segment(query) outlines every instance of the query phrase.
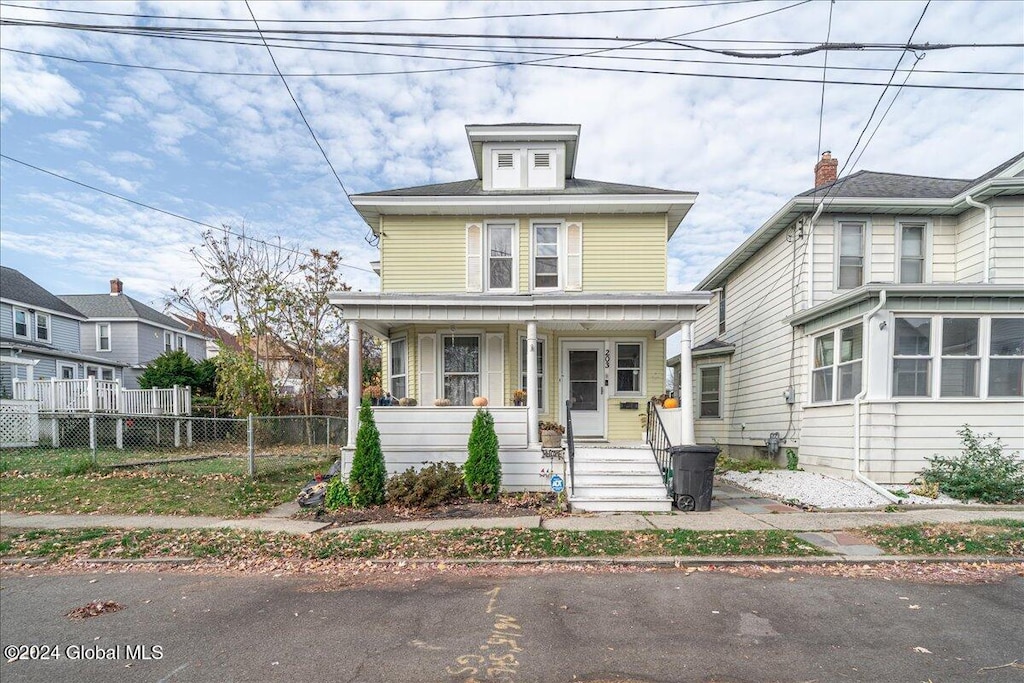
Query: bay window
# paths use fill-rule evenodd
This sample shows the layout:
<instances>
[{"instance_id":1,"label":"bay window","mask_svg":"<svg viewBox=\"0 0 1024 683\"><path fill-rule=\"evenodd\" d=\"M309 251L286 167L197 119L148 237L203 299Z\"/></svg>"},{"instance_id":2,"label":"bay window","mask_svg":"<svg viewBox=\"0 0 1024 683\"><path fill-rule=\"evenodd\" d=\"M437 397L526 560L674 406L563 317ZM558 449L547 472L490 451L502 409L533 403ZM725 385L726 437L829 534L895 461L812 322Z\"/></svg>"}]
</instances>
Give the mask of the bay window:
<instances>
[{"instance_id":1,"label":"bay window","mask_svg":"<svg viewBox=\"0 0 1024 683\"><path fill-rule=\"evenodd\" d=\"M392 340L390 346L390 385L389 390L392 396L399 399L407 397L407 342L405 338Z\"/></svg>"},{"instance_id":2,"label":"bay window","mask_svg":"<svg viewBox=\"0 0 1024 683\"><path fill-rule=\"evenodd\" d=\"M480 394L480 337L451 335L443 337L443 397L449 400L453 406L468 406L472 404L472 399Z\"/></svg>"}]
</instances>

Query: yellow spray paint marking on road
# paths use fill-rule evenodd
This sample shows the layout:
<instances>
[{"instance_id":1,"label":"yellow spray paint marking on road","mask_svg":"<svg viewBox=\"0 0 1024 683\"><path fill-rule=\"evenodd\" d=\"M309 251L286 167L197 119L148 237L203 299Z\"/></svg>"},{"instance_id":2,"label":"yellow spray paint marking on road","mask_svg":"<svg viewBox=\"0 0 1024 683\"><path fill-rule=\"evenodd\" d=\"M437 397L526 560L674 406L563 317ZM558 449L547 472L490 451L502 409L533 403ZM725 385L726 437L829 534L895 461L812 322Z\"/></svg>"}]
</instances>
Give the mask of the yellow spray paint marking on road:
<instances>
[{"instance_id":1,"label":"yellow spray paint marking on road","mask_svg":"<svg viewBox=\"0 0 1024 683\"><path fill-rule=\"evenodd\" d=\"M457 666L448 666L445 671L454 676L465 676L462 683L481 683L485 681L502 681L507 683L514 681L520 665L516 655L524 651L521 642L522 628L515 617L505 614L497 613L500 587L496 587L485 593L489 598L485 611L486 614L495 614L495 619L489 630L486 639L479 649L485 654L464 654L455 659Z\"/></svg>"}]
</instances>

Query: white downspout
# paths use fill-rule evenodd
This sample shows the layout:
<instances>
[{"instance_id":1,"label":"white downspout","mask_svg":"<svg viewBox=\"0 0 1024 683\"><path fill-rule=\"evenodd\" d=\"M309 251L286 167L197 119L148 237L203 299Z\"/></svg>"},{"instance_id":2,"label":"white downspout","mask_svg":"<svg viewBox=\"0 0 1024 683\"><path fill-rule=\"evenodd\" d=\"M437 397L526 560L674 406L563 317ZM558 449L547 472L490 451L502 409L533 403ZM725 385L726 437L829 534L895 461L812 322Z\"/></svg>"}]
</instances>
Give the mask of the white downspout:
<instances>
[{"instance_id":1,"label":"white downspout","mask_svg":"<svg viewBox=\"0 0 1024 683\"><path fill-rule=\"evenodd\" d=\"M861 441L860 437L861 427L861 402L867 392L867 382L865 382L861 390L854 398L853 402L854 416L853 470L855 478L893 503L902 505L902 500L867 477L860 470ZM869 326L870 318L883 308L886 302L886 290L880 290L878 304L862 317L862 326L866 331L863 336L864 359L863 357L864 368L868 368L869 359L868 354L870 347L869 341L870 331Z\"/></svg>"},{"instance_id":2,"label":"white downspout","mask_svg":"<svg viewBox=\"0 0 1024 683\"><path fill-rule=\"evenodd\" d=\"M983 209L985 217L984 264L984 268L983 283L990 283L990 265L991 243L991 227L992 209L990 205L976 201L969 194L964 198L967 204L975 208Z\"/></svg>"}]
</instances>

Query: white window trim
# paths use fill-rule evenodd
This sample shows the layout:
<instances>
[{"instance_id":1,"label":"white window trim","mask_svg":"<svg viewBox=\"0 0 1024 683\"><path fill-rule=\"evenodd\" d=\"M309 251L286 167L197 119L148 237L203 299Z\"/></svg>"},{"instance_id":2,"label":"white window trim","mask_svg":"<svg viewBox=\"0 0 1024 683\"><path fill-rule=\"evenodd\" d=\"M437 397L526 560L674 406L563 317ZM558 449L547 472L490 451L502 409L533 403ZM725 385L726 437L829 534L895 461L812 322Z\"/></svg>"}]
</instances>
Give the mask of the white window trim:
<instances>
[{"instance_id":1,"label":"white window trim","mask_svg":"<svg viewBox=\"0 0 1024 683\"><path fill-rule=\"evenodd\" d=\"M553 218L548 220L534 219L530 221L529 246L529 291L539 292L562 291L564 287L566 260L565 239L566 221L561 218ZM556 287L535 287L536 266L535 261L537 257L536 250L537 243L536 238L536 225L548 226L558 224L557 259L558 263L557 268L558 283Z\"/></svg>"},{"instance_id":2,"label":"white window trim","mask_svg":"<svg viewBox=\"0 0 1024 683\"><path fill-rule=\"evenodd\" d=\"M721 337L726 333L727 329L726 321L728 301L726 295L726 283L723 283L718 295L718 336Z\"/></svg>"},{"instance_id":3,"label":"white window trim","mask_svg":"<svg viewBox=\"0 0 1024 683\"><path fill-rule=\"evenodd\" d=\"M102 381L116 381L116 372L115 368L109 366L93 364L86 364L84 370L85 370L84 374L85 378L88 378L90 369L94 369L96 372L96 379ZM110 380L103 380L103 372L108 372L112 375Z\"/></svg>"},{"instance_id":4,"label":"white window trim","mask_svg":"<svg viewBox=\"0 0 1024 683\"><path fill-rule=\"evenodd\" d=\"M933 222L929 219L908 217L899 219L896 223L895 248L895 283L902 284L902 251L903 229L904 225L911 226L923 225L923 239L922 248L923 252L922 275L922 284L932 283Z\"/></svg>"},{"instance_id":5,"label":"white window trim","mask_svg":"<svg viewBox=\"0 0 1024 683\"><path fill-rule=\"evenodd\" d=\"M492 219L483 221L483 227L481 244L483 261L482 268L482 283L484 292L497 293L518 293L519 277L519 253L520 249L519 234L519 219L508 220ZM491 260L489 252L489 233L492 226L511 227L512 231L511 242L512 255L511 288L490 288L490 270Z\"/></svg>"},{"instance_id":6,"label":"white window trim","mask_svg":"<svg viewBox=\"0 0 1024 683\"><path fill-rule=\"evenodd\" d=\"M408 334L404 333L388 339L387 376L387 390L394 396L392 384L393 380L397 377L404 377L406 384L406 397L408 397L410 392L410 384L409 380L410 376L409 367L410 352L409 345ZM396 342L405 342L405 374L392 374L393 347Z\"/></svg>"},{"instance_id":7,"label":"white window trim","mask_svg":"<svg viewBox=\"0 0 1024 683\"><path fill-rule=\"evenodd\" d=\"M872 233L872 224L869 216L838 216L834 219L833 234L833 292L840 292L850 291L858 287L840 289L841 223L860 223L864 225L863 239L862 280L858 288L870 281Z\"/></svg>"},{"instance_id":8,"label":"white window trim","mask_svg":"<svg viewBox=\"0 0 1024 683\"><path fill-rule=\"evenodd\" d=\"M932 401L936 391L937 369L937 355L936 357L938 331L936 325L936 316L928 313L901 312L890 316L889 322L893 331L888 341L889 347L888 351L889 395L893 400L902 401L912 400L921 401ZM929 396L896 396L895 391L896 382L894 366L897 359L924 359L926 356L916 355L901 355L897 357L895 353L896 335L896 321L900 318L927 318L930 322L930 334L928 354L927 358L930 362L929 373Z\"/></svg>"},{"instance_id":9,"label":"white window trim","mask_svg":"<svg viewBox=\"0 0 1024 683\"><path fill-rule=\"evenodd\" d=\"M538 372L544 381L544 389L542 399L538 406L538 410L539 414L546 414L547 408L548 395L550 392L550 387L548 371L549 357L551 353L551 348L548 335L538 333L536 339L544 344L545 352L543 357L538 364ZM518 368L515 384L516 389L522 389L522 377L527 373L527 369L523 364L523 360L521 352L523 343L527 338L526 332L520 332L517 337L516 349ZM529 386L525 389L529 392Z\"/></svg>"},{"instance_id":10,"label":"white window trim","mask_svg":"<svg viewBox=\"0 0 1024 683\"><path fill-rule=\"evenodd\" d=\"M610 374L611 374L611 389L609 398L633 398L646 395L647 355L646 340L641 338L616 338L609 340L612 347ZM620 344L640 344L639 375L639 390L634 392L619 392L617 381L619 366L618 352Z\"/></svg>"},{"instance_id":11,"label":"white window trim","mask_svg":"<svg viewBox=\"0 0 1024 683\"><path fill-rule=\"evenodd\" d=\"M15 338L31 339L32 335L32 316L28 309L20 307L12 307L12 333ZM18 334L17 329L17 315L19 312L23 313L25 317L25 334Z\"/></svg>"},{"instance_id":12,"label":"white window trim","mask_svg":"<svg viewBox=\"0 0 1024 683\"><path fill-rule=\"evenodd\" d=\"M860 384L862 391L866 382L867 364L865 360L865 351L868 345L867 335L860 321L843 324L828 331L816 332L809 337L808 366L807 407L817 407L853 404L853 397L845 399L839 399L839 373L840 367L860 362L861 371ZM861 356L857 359L843 362L841 358L842 330L862 326ZM828 335L832 335L833 347L833 357L831 365L816 368L814 364L815 340ZM830 367L832 371L832 380L829 400L814 401L814 373Z\"/></svg>"},{"instance_id":13,"label":"white window trim","mask_svg":"<svg viewBox=\"0 0 1024 683\"><path fill-rule=\"evenodd\" d=\"M179 350L187 352L187 348L186 337L180 333L175 336L175 345L174 350Z\"/></svg>"},{"instance_id":14,"label":"white window trim","mask_svg":"<svg viewBox=\"0 0 1024 683\"><path fill-rule=\"evenodd\" d=\"M488 396L487 373L485 369L486 357L486 333L482 330L475 328L470 330L442 331L437 331L436 352L436 368L437 372L436 383L436 396L444 399L444 378L445 374L444 365L444 337L476 337L479 343L480 355L477 374L479 378L478 382L479 396Z\"/></svg>"},{"instance_id":15,"label":"white window trim","mask_svg":"<svg viewBox=\"0 0 1024 683\"><path fill-rule=\"evenodd\" d=\"M36 341L48 344L52 344L53 336L53 320L51 315L37 311L34 316L33 335ZM46 319L47 338L39 338L39 323L40 319Z\"/></svg>"},{"instance_id":16,"label":"white window trim","mask_svg":"<svg viewBox=\"0 0 1024 683\"><path fill-rule=\"evenodd\" d=\"M959 401L980 399L987 391L983 390L982 380L985 379L985 389L987 390L987 371L985 359L985 351L988 347L988 343L991 317L980 314L941 314L932 317L932 329L938 329L938 334L934 344L934 357L939 363L934 363L933 374L932 394L938 399ZM961 360L971 360L976 361L977 373L976 382L977 396L942 396L941 383L943 365L947 359L952 361ZM946 319L968 319L977 320L977 354L972 356L962 355L956 355L948 356L943 354L943 343L942 338ZM935 322L940 322L937 328Z\"/></svg>"},{"instance_id":17,"label":"white window trim","mask_svg":"<svg viewBox=\"0 0 1024 683\"><path fill-rule=\"evenodd\" d=\"M701 365L697 366L697 390L696 394L697 416L699 420L716 420L720 421L724 420L724 415L725 409L724 402L725 366L722 364L712 364L710 365ZM703 401L702 381L704 372L713 370L717 370L719 374L718 403L718 414L715 416L705 416L701 415L701 405Z\"/></svg>"},{"instance_id":18,"label":"white window trim","mask_svg":"<svg viewBox=\"0 0 1024 683\"><path fill-rule=\"evenodd\" d=\"M78 373L78 366L76 363L72 363L61 361L57 361L56 366L56 377L58 380L62 379L62 370L69 367L72 371L72 375L71 379L77 379Z\"/></svg>"},{"instance_id":19,"label":"white window trim","mask_svg":"<svg viewBox=\"0 0 1024 683\"><path fill-rule=\"evenodd\" d=\"M164 331L164 352L174 351L174 334L169 331Z\"/></svg>"},{"instance_id":20,"label":"white window trim","mask_svg":"<svg viewBox=\"0 0 1024 683\"><path fill-rule=\"evenodd\" d=\"M110 323L97 323L95 328L96 340L96 352L110 352L112 347L112 327ZM107 329L107 334L108 348L104 349L101 346L101 329L105 326Z\"/></svg>"},{"instance_id":21,"label":"white window trim","mask_svg":"<svg viewBox=\"0 0 1024 683\"><path fill-rule=\"evenodd\" d=\"M981 362L981 369L979 375L979 383L985 382L979 386L979 394L987 400L1000 401L1006 400L1013 401L1024 401L1024 396L999 396L989 397L990 362L994 359L1019 359L1021 355L992 355L991 350L991 327L993 319L1020 319L1020 316L1015 316L1008 314L992 313L984 317L982 323L983 332L979 333L979 349L984 351ZM984 347L980 346L983 341Z\"/></svg>"}]
</instances>

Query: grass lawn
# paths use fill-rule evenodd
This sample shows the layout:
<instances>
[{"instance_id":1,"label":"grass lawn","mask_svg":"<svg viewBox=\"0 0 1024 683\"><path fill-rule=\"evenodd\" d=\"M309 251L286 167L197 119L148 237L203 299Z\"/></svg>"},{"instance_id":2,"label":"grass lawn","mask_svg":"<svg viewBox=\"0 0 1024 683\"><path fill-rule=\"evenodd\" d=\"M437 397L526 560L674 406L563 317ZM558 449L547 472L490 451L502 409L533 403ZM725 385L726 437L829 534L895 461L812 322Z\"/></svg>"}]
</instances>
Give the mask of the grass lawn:
<instances>
[{"instance_id":1,"label":"grass lawn","mask_svg":"<svg viewBox=\"0 0 1024 683\"><path fill-rule=\"evenodd\" d=\"M932 555L990 555L1016 557L1024 557L1024 520L995 519L968 523L921 524L898 526L875 526L863 530L877 545L886 551L895 554Z\"/></svg>"},{"instance_id":2,"label":"grass lawn","mask_svg":"<svg viewBox=\"0 0 1024 683\"><path fill-rule=\"evenodd\" d=\"M564 531L503 529L392 533L373 531L306 536L250 531L204 529L187 531L90 529L86 530L38 530L4 534L0 542L0 555L57 559L133 558L168 556L187 556L210 559L228 559L236 563L253 563L270 558L286 558L297 561L372 559L473 559L614 556L730 555L735 556L827 556L825 551L783 531Z\"/></svg>"},{"instance_id":3,"label":"grass lawn","mask_svg":"<svg viewBox=\"0 0 1024 683\"><path fill-rule=\"evenodd\" d=\"M247 460L237 456L190 462L181 462L118 470L92 467L88 451L31 449L0 452L0 510L11 512L200 515L231 517L258 515L279 504L293 499L315 472L327 471L331 460L315 455L300 457L262 457L257 460L257 476L251 479L246 476ZM103 452L97 459L101 464L162 457L159 453L131 454ZM170 457L186 457L197 453L175 451Z\"/></svg>"}]
</instances>

